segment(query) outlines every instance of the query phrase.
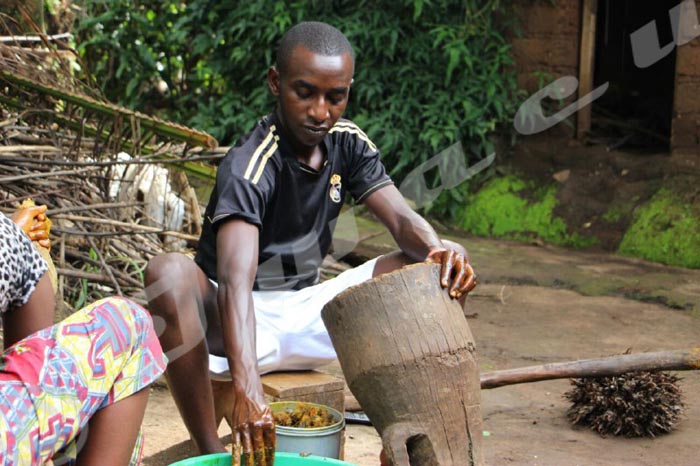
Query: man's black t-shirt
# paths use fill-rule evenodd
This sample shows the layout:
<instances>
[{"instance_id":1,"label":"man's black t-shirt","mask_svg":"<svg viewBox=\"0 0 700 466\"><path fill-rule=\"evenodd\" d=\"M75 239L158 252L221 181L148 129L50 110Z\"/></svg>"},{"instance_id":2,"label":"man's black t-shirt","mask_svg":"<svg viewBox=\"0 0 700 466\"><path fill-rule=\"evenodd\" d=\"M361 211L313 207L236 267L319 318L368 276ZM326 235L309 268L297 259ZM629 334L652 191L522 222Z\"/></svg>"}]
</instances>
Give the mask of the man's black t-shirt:
<instances>
[{"instance_id":1,"label":"man's black t-shirt","mask_svg":"<svg viewBox=\"0 0 700 466\"><path fill-rule=\"evenodd\" d=\"M274 113L263 118L252 132L228 152L218 168L216 184L206 209L202 233L195 261L210 278L216 281L216 229L225 221L234 218L242 219L259 227L259 252L258 269L254 289L259 290L301 289L316 283L319 277L319 268L331 245L333 229L347 192L359 203L376 190L391 183L374 145L358 126L348 120L340 119L324 138L321 144L326 154L326 162L318 171L298 161L285 137L280 133L277 118Z\"/></svg>"}]
</instances>

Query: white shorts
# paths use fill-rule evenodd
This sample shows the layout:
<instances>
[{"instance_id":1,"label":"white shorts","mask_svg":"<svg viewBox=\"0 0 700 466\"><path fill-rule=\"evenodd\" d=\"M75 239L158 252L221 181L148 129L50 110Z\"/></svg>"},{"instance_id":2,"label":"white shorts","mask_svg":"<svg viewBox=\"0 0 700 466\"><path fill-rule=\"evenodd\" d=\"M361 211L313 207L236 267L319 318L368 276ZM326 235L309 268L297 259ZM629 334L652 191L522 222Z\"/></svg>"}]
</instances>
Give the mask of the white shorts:
<instances>
[{"instance_id":1,"label":"white shorts","mask_svg":"<svg viewBox=\"0 0 700 466\"><path fill-rule=\"evenodd\" d=\"M252 291L255 308L258 370L261 374L274 371L291 370L306 370L320 367L336 360L336 354L321 317L322 308L337 295L348 288L371 279L377 259L372 259L357 267L346 271L336 277L313 286L296 291ZM210 377L215 380L231 380L227 358L209 354Z\"/></svg>"}]
</instances>

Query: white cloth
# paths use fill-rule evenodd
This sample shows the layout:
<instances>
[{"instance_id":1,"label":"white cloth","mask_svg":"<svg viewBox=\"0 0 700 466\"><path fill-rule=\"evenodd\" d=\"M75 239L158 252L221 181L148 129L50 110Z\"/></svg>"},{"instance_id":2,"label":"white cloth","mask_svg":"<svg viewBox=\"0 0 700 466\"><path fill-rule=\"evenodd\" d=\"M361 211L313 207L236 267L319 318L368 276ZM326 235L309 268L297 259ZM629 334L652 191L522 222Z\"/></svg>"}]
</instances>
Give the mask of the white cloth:
<instances>
[{"instance_id":1,"label":"white cloth","mask_svg":"<svg viewBox=\"0 0 700 466\"><path fill-rule=\"evenodd\" d=\"M296 291L253 291L253 297L256 320L256 345L259 373L264 373L283 370L305 370L317 368L336 360L336 354L321 317L321 312L324 306L342 291L372 278L376 258L357 267L346 271L336 277L313 286ZM227 358L209 354L209 368L211 378L217 380L231 380Z\"/></svg>"}]
</instances>

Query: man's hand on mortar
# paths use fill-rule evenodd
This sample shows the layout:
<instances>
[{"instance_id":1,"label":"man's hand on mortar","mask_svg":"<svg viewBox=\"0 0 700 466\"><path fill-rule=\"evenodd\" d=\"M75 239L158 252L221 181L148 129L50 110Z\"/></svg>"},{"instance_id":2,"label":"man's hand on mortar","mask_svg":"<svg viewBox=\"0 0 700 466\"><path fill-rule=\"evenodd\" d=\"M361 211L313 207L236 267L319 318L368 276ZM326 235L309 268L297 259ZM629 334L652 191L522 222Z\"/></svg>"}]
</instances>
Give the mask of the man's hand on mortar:
<instances>
[{"instance_id":1,"label":"man's hand on mortar","mask_svg":"<svg viewBox=\"0 0 700 466\"><path fill-rule=\"evenodd\" d=\"M476 285L476 276L469 262L468 258L454 250L438 249L430 252L427 257L426 261L441 264L441 269L440 282L442 287L448 289L450 296L454 299L458 299L468 294Z\"/></svg>"}]
</instances>

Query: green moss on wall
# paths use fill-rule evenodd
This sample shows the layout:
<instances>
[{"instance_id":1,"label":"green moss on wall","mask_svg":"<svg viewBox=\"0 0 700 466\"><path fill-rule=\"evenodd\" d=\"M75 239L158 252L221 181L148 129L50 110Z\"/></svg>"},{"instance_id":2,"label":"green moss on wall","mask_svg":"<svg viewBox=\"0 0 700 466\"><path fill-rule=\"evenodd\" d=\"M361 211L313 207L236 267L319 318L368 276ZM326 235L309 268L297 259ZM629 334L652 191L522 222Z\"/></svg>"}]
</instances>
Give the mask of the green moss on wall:
<instances>
[{"instance_id":1,"label":"green moss on wall","mask_svg":"<svg viewBox=\"0 0 700 466\"><path fill-rule=\"evenodd\" d=\"M623 222L628 223L632 217L632 214L636 204L639 200L636 195L634 200L628 201L613 200L607 211L600 217L604 222L611 223Z\"/></svg>"},{"instance_id":2,"label":"green moss on wall","mask_svg":"<svg viewBox=\"0 0 700 466\"><path fill-rule=\"evenodd\" d=\"M609 223L613 223L619 221L622 217L622 212L618 209L614 207L612 207L602 216L602 220Z\"/></svg>"},{"instance_id":3,"label":"green moss on wall","mask_svg":"<svg viewBox=\"0 0 700 466\"><path fill-rule=\"evenodd\" d=\"M647 204L639 208L632 224L625 234L618 249L620 254L642 258L667 264L687 267L700 268L700 208L684 202L677 196L667 189L661 189Z\"/></svg>"},{"instance_id":4,"label":"green moss on wall","mask_svg":"<svg viewBox=\"0 0 700 466\"><path fill-rule=\"evenodd\" d=\"M593 245L596 239L583 237L577 234L568 234L565 222L560 218L554 216L553 211L556 204L556 190L555 186L538 187L513 175L509 175L489 182L479 191L473 195L470 201L458 216L460 224L464 229L476 235L508 238L528 241L536 237L553 244L580 247Z\"/></svg>"}]
</instances>

